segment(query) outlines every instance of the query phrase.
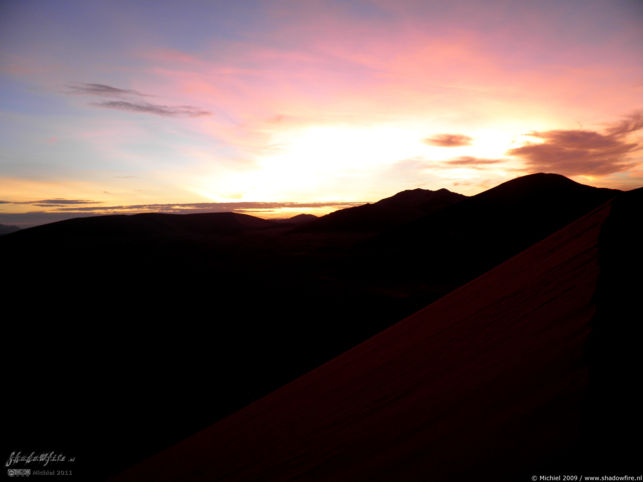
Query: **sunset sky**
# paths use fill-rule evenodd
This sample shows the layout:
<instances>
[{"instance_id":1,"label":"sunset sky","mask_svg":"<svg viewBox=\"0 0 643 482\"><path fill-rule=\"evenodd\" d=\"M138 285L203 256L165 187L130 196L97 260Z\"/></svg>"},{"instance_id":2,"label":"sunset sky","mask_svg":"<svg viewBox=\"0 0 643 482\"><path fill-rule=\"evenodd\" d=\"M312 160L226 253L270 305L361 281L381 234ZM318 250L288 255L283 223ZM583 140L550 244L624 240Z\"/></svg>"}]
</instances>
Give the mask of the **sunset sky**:
<instances>
[{"instance_id":1,"label":"sunset sky","mask_svg":"<svg viewBox=\"0 0 643 482\"><path fill-rule=\"evenodd\" d=\"M408 188L447 189L471 195L512 178L534 172L556 172L586 184L627 189L643 185L643 4L640 0L436 1L373 0L349 1L128 1L3 0L0 4L0 223L25 225L86 213L154 211L180 212L231 210L269 217L309 212L319 214L353 203L374 201Z\"/></svg>"}]
</instances>

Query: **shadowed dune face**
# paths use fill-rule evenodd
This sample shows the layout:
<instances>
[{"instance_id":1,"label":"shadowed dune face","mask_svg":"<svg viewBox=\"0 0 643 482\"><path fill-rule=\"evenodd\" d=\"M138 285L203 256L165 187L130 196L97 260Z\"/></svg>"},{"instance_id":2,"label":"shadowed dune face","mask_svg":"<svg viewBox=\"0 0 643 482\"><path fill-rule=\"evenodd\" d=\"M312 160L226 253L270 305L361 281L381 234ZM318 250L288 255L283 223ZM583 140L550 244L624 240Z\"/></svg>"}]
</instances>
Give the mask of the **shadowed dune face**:
<instances>
[{"instance_id":1,"label":"shadowed dune face","mask_svg":"<svg viewBox=\"0 0 643 482\"><path fill-rule=\"evenodd\" d=\"M134 240L142 238L177 237L208 235L233 234L251 230L273 227L273 223L256 217L234 213L209 213L180 215L174 214L147 213L132 215L112 215L70 219L22 230L18 235L27 242L35 236L49 236L53 240L81 238L94 238L98 239L106 237L114 238L127 236Z\"/></svg>"},{"instance_id":2,"label":"shadowed dune face","mask_svg":"<svg viewBox=\"0 0 643 482\"><path fill-rule=\"evenodd\" d=\"M616 469L622 473L640 473L643 466L643 441L640 435L643 431L643 412L640 405L639 384L643 370L643 359L640 348L643 341L643 330L641 302L643 263L643 223L637 221L643 211L643 187L623 194L613 200L611 213L602 230L600 238L600 268L599 286L596 296L597 312L592 321L592 331L587 345L590 364L589 398L583 426L584 432L582 451L590 466L600 473L611 473Z\"/></svg>"},{"instance_id":3,"label":"shadowed dune face","mask_svg":"<svg viewBox=\"0 0 643 482\"><path fill-rule=\"evenodd\" d=\"M313 371L190 438L120 475L114 480L215 480L238 481L261 480L464 480L465 476L493 480L520 480L570 453L579 444L582 407L587 388L588 368L583 350L595 310L594 298L599 272L599 232L611 209L605 205L487 273Z\"/></svg>"},{"instance_id":4,"label":"shadowed dune face","mask_svg":"<svg viewBox=\"0 0 643 482\"><path fill-rule=\"evenodd\" d=\"M395 292L401 280L425 295L423 304L414 305L418 309L449 291L478 276L566 225L615 196L619 191L594 188L576 183L562 176L551 174L534 174L509 181L475 196L464 199L426 216L393 229L387 230L365 241L351 252L347 273L359 273L367 283L382 292Z\"/></svg>"},{"instance_id":5,"label":"shadowed dune face","mask_svg":"<svg viewBox=\"0 0 643 482\"><path fill-rule=\"evenodd\" d=\"M0 236L2 235L11 233L19 230L20 228L16 226L0 224Z\"/></svg>"}]
</instances>

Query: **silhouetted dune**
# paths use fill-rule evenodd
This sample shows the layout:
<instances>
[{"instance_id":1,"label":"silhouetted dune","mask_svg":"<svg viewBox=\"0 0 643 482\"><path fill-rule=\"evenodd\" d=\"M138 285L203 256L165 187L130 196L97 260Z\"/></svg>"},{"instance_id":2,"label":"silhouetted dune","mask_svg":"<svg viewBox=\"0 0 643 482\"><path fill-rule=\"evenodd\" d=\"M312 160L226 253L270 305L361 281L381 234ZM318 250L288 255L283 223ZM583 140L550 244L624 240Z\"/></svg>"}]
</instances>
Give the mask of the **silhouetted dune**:
<instances>
[{"instance_id":1,"label":"silhouetted dune","mask_svg":"<svg viewBox=\"0 0 643 482\"><path fill-rule=\"evenodd\" d=\"M431 284L436 279L455 287L469 280L524 249L613 197L618 191L581 185L559 175L549 174L534 174L515 179L398 228L389 230L354 250L350 270L369 272L374 283L378 282L382 289L388 289L391 280L402 278L410 282Z\"/></svg>"},{"instance_id":2,"label":"silhouetted dune","mask_svg":"<svg viewBox=\"0 0 643 482\"><path fill-rule=\"evenodd\" d=\"M149 237L154 236L174 237L186 235L225 234L236 233L246 230L264 228L274 226L273 222L259 218L242 214L232 213L210 213L188 214L145 213L130 215L111 215L76 218L42 225L22 230L19 235L24 239L31 236L78 237L76 236L99 237L106 236L110 237L125 236Z\"/></svg>"},{"instance_id":3,"label":"silhouetted dune","mask_svg":"<svg viewBox=\"0 0 643 482\"><path fill-rule=\"evenodd\" d=\"M388 228L409 222L467 198L465 196L442 189L435 191L420 189L402 191L391 197L383 199L375 203L358 206L336 211L318 219L313 223L307 225L301 229L311 232L380 232Z\"/></svg>"},{"instance_id":4,"label":"silhouetted dune","mask_svg":"<svg viewBox=\"0 0 643 482\"><path fill-rule=\"evenodd\" d=\"M17 231L20 229L18 226L0 224L0 235L2 235Z\"/></svg>"},{"instance_id":5,"label":"silhouetted dune","mask_svg":"<svg viewBox=\"0 0 643 482\"><path fill-rule=\"evenodd\" d=\"M522 188L502 195L508 183L488 200L476 196L445 207L411 223L390 228L385 234L358 232L301 232L296 225L235 214L108 216L78 219L28 229L0 237L5 280L5 306L17 309L21 315L7 323L5 353L10 369L23 373L41 373L45 369L57 376L39 377L36 384L28 377L12 377L10 409L14 416L6 428L7 439L23 447L64 445L77 453L93 479L115 473L213 423L359 343L552 232L616 193L582 186L557 177L535 176Z\"/></svg>"},{"instance_id":6,"label":"silhouetted dune","mask_svg":"<svg viewBox=\"0 0 643 482\"><path fill-rule=\"evenodd\" d=\"M304 224L309 223L319 218L315 215L309 214L301 214L289 218L279 219L274 219L273 221L284 223L297 224Z\"/></svg>"},{"instance_id":7,"label":"silhouetted dune","mask_svg":"<svg viewBox=\"0 0 643 482\"><path fill-rule=\"evenodd\" d=\"M599 274L611 280L615 273L603 263L616 264L623 270L626 259L613 249L628 243L627 255L642 259L634 244L620 237L632 235L632 218L642 206L630 204L634 194L616 200L615 213L606 224L612 205L606 204L469 283L327 363L221 421L120 475L113 480L210 480L243 481L330 480L337 481L378 480L530 480L531 475L559 473L585 474L599 466L610 474L624 471L623 454L605 453L614 439L628 450L629 469L641 446L639 432L631 432L626 422L634 416L641 418L633 400L633 381L641 362L634 345L641 342L639 324L615 306L623 295L636 290L607 287L602 279L598 294ZM591 337L597 348L612 344L608 357L617 355L619 343L633 350L612 360L596 352L591 360L586 355L587 336L595 325L596 302L603 327ZM602 411L600 402L593 411L598 393L587 390L590 376L600 389L612 389L599 397L611 401L607 406L626 413L617 415L618 425L611 424L615 413ZM615 382L594 374L604 369L617 376ZM623 389L623 403L614 400ZM636 333L636 342L623 338ZM596 426L604 426L603 431L591 433Z\"/></svg>"},{"instance_id":8,"label":"silhouetted dune","mask_svg":"<svg viewBox=\"0 0 643 482\"><path fill-rule=\"evenodd\" d=\"M599 473L640 474L643 468L641 456L643 445L640 435L643 431L643 415L640 404L640 380L643 373L643 358L640 353L643 340L643 311L640 300L643 289L643 252L643 224L640 220L643 209L643 188L620 194L612 203L611 215L605 223L600 236L600 272L598 288L595 298L597 310L591 323L592 331L589 338L587 354L590 364L589 396L583 426L583 444L580 452L587 465Z\"/></svg>"}]
</instances>

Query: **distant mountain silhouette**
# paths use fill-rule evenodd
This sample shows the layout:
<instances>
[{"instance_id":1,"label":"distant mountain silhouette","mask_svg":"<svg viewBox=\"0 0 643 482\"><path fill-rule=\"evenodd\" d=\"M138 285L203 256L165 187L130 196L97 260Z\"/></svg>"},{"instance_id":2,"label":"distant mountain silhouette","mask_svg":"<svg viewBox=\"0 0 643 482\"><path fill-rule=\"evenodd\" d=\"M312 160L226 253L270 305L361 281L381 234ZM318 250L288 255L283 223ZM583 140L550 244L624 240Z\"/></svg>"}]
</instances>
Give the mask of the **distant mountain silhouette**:
<instances>
[{"instance_id":1,"label":"distant mountain silhouette","mask_svg":"<svg viewBox=\"0 0 643 482\"><path fill-rule=\"evenodd\" d=\"M640 318L611 305L623 292L606 283L630 262L641 265L641 228L632 229L634 219L643 207L643 190L637 195L625 195L597 209L469 283L327 363L195 435L121 474L114 481L163 480L287 481L296 480L443 481L478 480L509 481L528 480L539 474L609 474L640 470L640 408L635 400L633 384L640 372ZM486 193L479 201L486 207L502 205L508 192L517 205L530 205L544 182L556 199L555 187L579 189L561 179L537 177L514 182ZM592 337L592 359L588 358L586 347L598 301L601 331ZM634 285L625 289L634 295L642 286L639 272ZM613 374L610 380L595 372L606 369ZM588 400L588 372L591 385L598 384ZM599 281L608 267L608 279ZM616 282L625 285L627 281L619 276Z\"/></svg>"},{"instance_id":2,"label":"distant mountain silhouette","mask_svg":"<svg viewBox=\"0 0 643 482\"><path fill-rule=\"evenodd\" d=\"M10 233L21 229L17 226L0 224L0 235L2 235Z\"/></svg>"},{"instance_id":3,"label":"distant mountain silhouette","mask_svg":"<svg viewBox=\"0 0 643 482\"><path fill-rule=\"evenodd\" d=\"M274 219L273 221L284 223L300 224L309 223L319 218L315 215L309 214L301 214L288 218L284 218Z\"/></svg>"},{"instance_id":4,"label":"distant mountain silhouette","mask_svg":"<svg viewBox=\"0 0 643 482\"><path fill-rule=\"evenodd\" d=\"M449 199L446 206L417 218L419 211L410 200L425 194L412 191L385 200L381 223L370 224L370 231L305 229L320 220L292 224L229 213L188 215L154 214L81 218L23 230L0 237L0 252L11 253L3 259L4 299L22 314L5 328L6 351L11 367L33 374L45 368L62 376L12 379L12 422L5 435L20 446L61 444L75 450L96 479L114 473L211 424L361 342L566 225L619 193L580 185L559 176L535 175L511 181L480 195L450 203L459 195L439 191L425 196ZM413 221L398 225L390 219L407 217L406 209L413 211ZM41 393L55 392L61 395L48 399L45 412Z\"/></svg>"},{"instance_id":5,"label":"distant mountain silhouette","mask_svg":"<svg viewBox=\"0 0 643 482\"><path fill-rule=\"evenodd\" d=\"M307 224L303 230L320 232L326 231L357 232L377 232L412 221L456 203L466 198L465 196L442 189L435 191L420 189L403 191L391 197L383 199L375 203L358 206L336 211L320 218L314 222Z\"/></svg>"},{"instance_id":6,"label":"distant mountain silhouette","mask_svg":"<svg viewBox=\"0 0 643 482\"><path fill-rule=\"evenodd\" d=\"M553 174L534 174L515 179L395 229L387 231L356 249L351 269L370 272L371 279L382 279L383 290L391 280L403 278L408 281L432 283L436 278L451 283L453 288L482 273L576 219L588 211L612 198L618 191L581 185L562 176Z\"/></svg>"},{"instance_id":7,"label":"distant mountain silhouette","mask_svg":"<svg viewBox=\"0 0 643 482\"><path fill-rule=\"evenodd\" d=\"M19 234L23 239L36 236L60 236L64 237L85 236L100 237L104 236L113 237L127 236L134 237L162 236L176 237L189 235L228 234L255 229L265 228L273 226L272 222L259 218L243 214L231 213L166 214L162 213L144 213L131 215L111 215L77 218L46 224L23 230Z\"/></svg>"}]
</instances>

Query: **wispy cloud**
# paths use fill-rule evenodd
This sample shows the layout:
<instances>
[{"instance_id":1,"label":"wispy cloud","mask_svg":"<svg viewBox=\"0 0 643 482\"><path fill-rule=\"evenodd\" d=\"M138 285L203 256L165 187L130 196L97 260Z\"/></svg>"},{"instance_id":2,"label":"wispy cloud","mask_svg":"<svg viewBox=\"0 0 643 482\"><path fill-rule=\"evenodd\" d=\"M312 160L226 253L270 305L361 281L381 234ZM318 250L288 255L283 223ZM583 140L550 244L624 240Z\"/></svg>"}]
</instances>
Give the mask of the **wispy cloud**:
<instances>
[{"instance_id":1,"label":"wispy cloud","mask_svg":"<svg viewBox=\"0 0 643 482\"><path fill-rule=\"evenodd\" d=\"M425 143L431 145L443 147L451 147L466 146L471 144L472 138L468 136L460 134L439 134L425 139L424 140Z\"/></svg>"},{"instance_id":2,"label":"wispy cloud","mask_svg":"<svg viewBox=\"0 0 643 482\"><path fill-rule=\"evenodd\" d=\"M106 84L94 83L73 83L67 85L69 94L86 95L111 98L113 100L108 100L90 103L89 105L129 112L141 113L145 113L169 117L198 117L211 115L211 112L200 108L188 105L180 105L176 106L150 103L145 101L139 100L138 97L150 97L150 95L131 89L124 89Z\"/></svg>"},{"instance_id":3,"label":"wispy cloud","mask_svg":"<svg viewBox=\"0 0 643 482\"><path fill-rule=\"evenodd\" d=\"M521 147L512 149L507 153L523 158L529 168L540 171L556 172L567 175L604 175L627 170L635 165L630 161L629 155L642 148L638 143L627 141L627 135L643 128L643 112L637 111L619 122L606 129L604 133L587 130L555 130L540 132L533 132L528 135L544 140L542 143L531 143Z\"/></svg>"},{"instance_id":4,"label":"wispy cloud","mask_svg":"<svg viewBox=\"0 0 643 482\"><path fill-rule=\"evenodd\" d=\"M55 198L57 199L49 199L29 201L22 201L18 202L4 201L4 202L13 204L32 205L44 207L52 207L74 205L96 204L100 204L102 202L98 201L71 199Z\"/></svg>"},{"instance_id":5,"label":"wispy cloud","mask_svg":"<svg viewBox=\"0 0 643 482\"><path fill-rule=\"evenodd\" d=\"M193 117L206 116L211 115L210 111L187 105L179 106L172 106L156 104L145 102L117 101L107 101L103 102L91 103L91 105L101 107L131 112L144 113L148 113L163 116L179 117L180 116Z\"/></svg>"},{"instance_id":6,"label":"wispy cloud","mask_svg":"<svg viewBox=\"0 0 643 482\"><path fill-rule=\"evenodd\" d=\"M130 89L123 89L105 84L95 83L72 83L67 85L68 92L72 94L91 95L109 97L116 97L128 95L145 96L143 93Z\"/></svg>"},{"instance_id":7,"label":"wispy cloud","mask_svg":"<svg viewBox=\"0 0 643 482\"><path fill-rule=\"evenodd\" d=\"M121 212L144 211L175 213L218 212L238 212L251 210L255 211L280 209L289 208L306 209L304 208L345 207L364 204L359 202L312 202L308 203L292 202L245 202L241 201L237 202L218 203L214 202L210 203L173 203L126 205L79 207L60 207L56 210L59 212L71 211L76 212L85 212L90 211L99 214L105 212Z\"/></svg>"},{"instance_id":8,"label":"wispy cloud","mask_svg":"<svg viewBox=\"0 0 643 482\"><path fill-rule=\"evenodd\" d=\"M643 128L643 110L638 110L626 116L622 121L618 122L607 128L607 133L612 136L622 136L634 132Z\"/></svg>"},{"instance_id":9,"label":"wispy cloud","mask_svg":"<svg viewBox=\"0 0 643 482\"><path fill-rule=\"evenodd\" d=\"M8 213L0 212L0 223L16 225L23 228L73 218L103 215L148 213L152 212L174 214L218 213L225 212L230 212L271 217L288 217L309 210L317 210L326 208L339 209L365 204L360 202L230 202L228 203L179 203L97 206L46 206L54 209L46 211L42 210L23 213Z\"/></svg>"},{"instance_id":10,"label":"wispy cloud","mask_svg":"<svg viewBox=\"0 0 643 482\"><path fill-rule=\"evenodd\" d=\"M505 162L505 160L499 159L484 159L468 156L464 156L449 160L444 163L450 166L463 166L475 168L482 168L482 166L494 165L500 163Z\"/></svg>"}]
</instances>

